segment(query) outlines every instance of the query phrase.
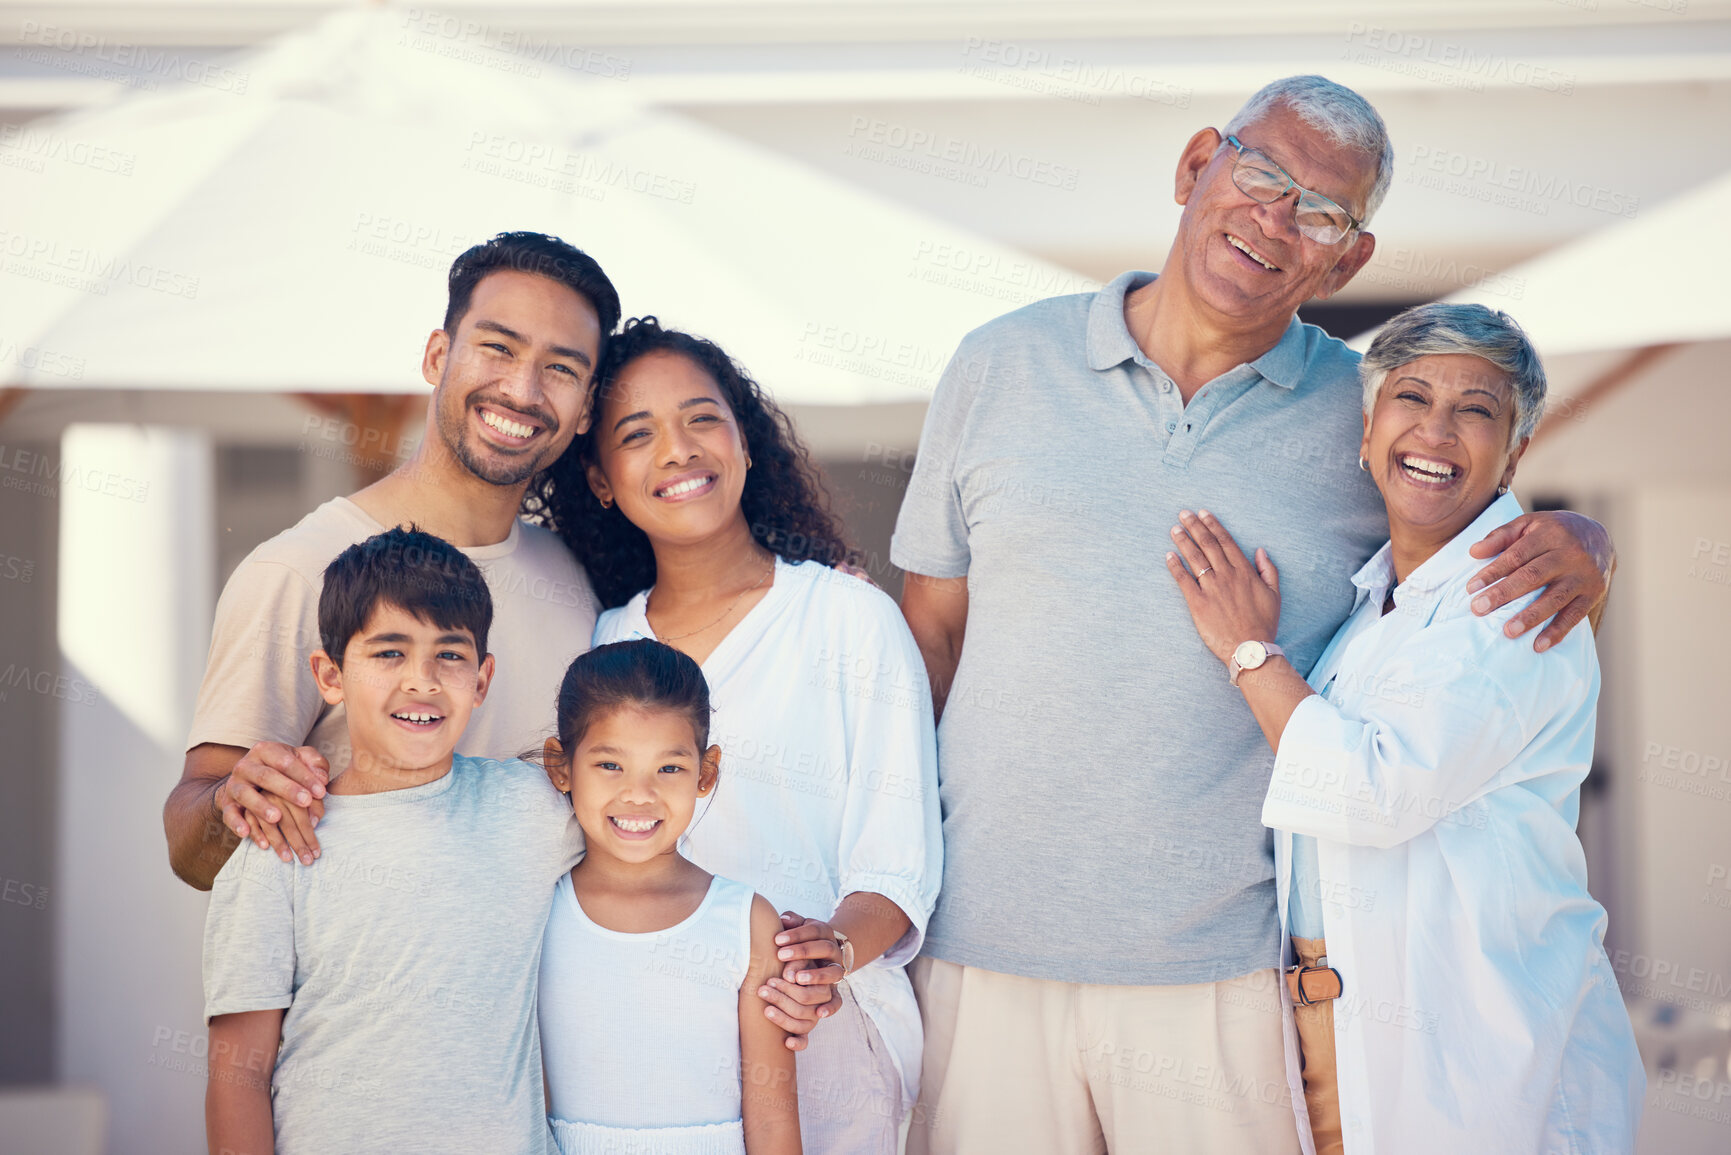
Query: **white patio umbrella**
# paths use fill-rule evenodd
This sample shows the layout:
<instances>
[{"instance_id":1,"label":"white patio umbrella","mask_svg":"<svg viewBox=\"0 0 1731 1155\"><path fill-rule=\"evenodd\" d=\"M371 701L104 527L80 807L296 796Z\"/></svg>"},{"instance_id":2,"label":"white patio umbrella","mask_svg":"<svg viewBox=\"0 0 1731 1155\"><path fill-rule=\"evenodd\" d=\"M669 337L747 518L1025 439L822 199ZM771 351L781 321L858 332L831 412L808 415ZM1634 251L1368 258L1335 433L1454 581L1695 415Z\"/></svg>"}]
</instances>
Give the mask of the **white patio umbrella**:
<instances>
[{"instance_id":1,"label":"white patio umbrella","mask_svg":"<svg viewBox=\"0 0 1731 1155\"><path fill-rule=\"evenodd\" d=\"M1666 203L1507 270L1498 277L1499 293L1493 298L1470 288L1449 296L1448 301L1481 301L1511 313L1528 332L1545 363L1548 381L1547 418L1520 469L1524 486L1595 492L1666 480L1731 481L1731 461L1721 449L1725 430L1731 427L1731 392L1725 366L1731 365L1731 284L1723 271L1731 267L1731 236L1716 224L1731 213L1731 173ZM1354 339L1354 347L1367 348L1375 332Z\"/></svg>"},{"instance_id":2,"label":"white patio umbrella","mask_svg":"<svg viewBox=\"0 0 1731 1155\"><path fill-rule=\"evenodd\" d=\"M131 94L106 107L26 129L42 142L30 164L0 165L0 338L31 354L0 359L0 386L412 393L426 388L417 371L421 344L443 315L445 270L461 249L505 228L555 232L597 257L619 288L628 314L647 312L720 341L786 403L830 405L922 399L967 329L1030 299L1093 287L1079 276L921 215L677 115L634 105L621 61L578 59L387 7L343 11L172 92Z\"/></svg>"}]
</instances>

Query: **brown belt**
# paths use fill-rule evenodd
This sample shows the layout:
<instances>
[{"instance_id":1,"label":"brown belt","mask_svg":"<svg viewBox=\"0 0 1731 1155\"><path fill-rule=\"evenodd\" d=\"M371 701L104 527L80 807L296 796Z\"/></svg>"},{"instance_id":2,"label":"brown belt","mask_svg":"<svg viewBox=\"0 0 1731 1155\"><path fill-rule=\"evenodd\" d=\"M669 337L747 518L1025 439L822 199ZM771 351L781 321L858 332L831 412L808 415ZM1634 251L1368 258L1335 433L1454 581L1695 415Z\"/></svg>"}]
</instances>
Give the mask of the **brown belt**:
<instances>
[{"instance_id":1,"label":"brown belt","mask_svg":"<svg viewBox=\"0 0 1731 1155\"><path fill-rule=\"evenodd\" d=\"M1295 965L1287 969L1284 976L1288 990L1294 1003L1302 1007L1339 998L1343 991L1343 983L1338 971L1325 965L1309 966ZM1327 962L1325 957L1318 962Z\"/></svg>"}]
</instances>

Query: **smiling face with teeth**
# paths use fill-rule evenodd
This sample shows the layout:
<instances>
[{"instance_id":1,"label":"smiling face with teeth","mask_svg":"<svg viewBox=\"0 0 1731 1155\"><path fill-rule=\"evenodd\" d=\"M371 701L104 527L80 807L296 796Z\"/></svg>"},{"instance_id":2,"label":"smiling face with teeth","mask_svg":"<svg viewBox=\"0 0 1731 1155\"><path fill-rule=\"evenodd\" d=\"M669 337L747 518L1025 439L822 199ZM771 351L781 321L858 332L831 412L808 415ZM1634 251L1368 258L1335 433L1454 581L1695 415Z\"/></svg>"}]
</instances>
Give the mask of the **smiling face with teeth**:
<instances>
[{"instance_id":1,"label":"smiling face with teeth","mask_svg":"<svg viewBox=\"0 0 1731 1155\"><path fill-rule=\"evenodd\" d=\"M549 775L558 789L570 792L573 811L584 832L588 855L600 862L642 864L675 853L679 839L690 825L699 798L710 795L719 774L720 747L712 745L700 751L690 715L676 710L627 705L603 713L591 720L568 759L556 739L548 739L545 754Z\"/></svg>"},{"instance_id":2,"label":"smiling face with teeth","mask_svg":"<svg viewBox=\"0 0 1731 1155\"><path fill-rule=\"evenodd\" d=\"M747 475L746 450L737 421L719 385L708 372L689 357L670 351L655 351L629 362L616 374L598 408L594 435L596 463L588 469L589 484L599 500L616 501L621 512L655 544L694 545L737 534L746 526L740 503Z\"/></svg>"},{"instance_id":3,"label":"smiling face with teeth","mask_svg":"<svg viewBox=\"0 0 1731 1155\"><path fill-rule=\"evenodd\" d=\"M602 335L594 307L574 289L550 278L512 269L491 273L478 282L454 334L437 331L429 338L423 368L425 379L436 386L427 438L436 435L459 464L475 477L492 485L520 486L561 454L582 426L589 378L597 361Z\"/></svg>"},{"instance_id":4,"label":"smiling face with teeth","mask_svg":"<svg viewBox=\"0 0 1731 1155\"><path fill-rule=\"evenodd\" d=\"M322 649L312 656L312 669L326 703L344 705L352 755L351 766L330 782L334 793L366 793L403 788L438 779L450 769L453 751L474 708L484 701L493 671L492 655L478 656L474 636L468 629L439 628L394 604L380 600L365 625L349 639L340 668Z\"/></svg>"},{"instance_id":5,"label":"smiling face with teeth","mask_svg":"<svg viewBox=\"0 0 1731 1155\"><path fill-rule=\"evenodd\" d=\"M1226 320L1236 329L1268 329L1277 339L1300 305L1311 299L1329 297L1347 283L1374 251L1375 238L1367 232L1353 233L1333 245L1323 245L1299 233L1295 218L1296 191L1266 205L1254 201L1234 184L1233 169L1239 155L1215 129L1204 129L1191 138L1179 163L1175 199L1185 207L1162 280L1172 278L1201 309ZM1237 134L1246 146L1256 148L1281 165L1294 180L1361 216L1375 179L1376 159L1331 141L1281 104Z\"/></svg>"},{"instance_id":6,"label":"smiling face with teeth","mask_svg":"<svg viewBox=\"0 0 1731 1155\"><path fill-rule=\"evenodd\" d=\"M1372 412L1366 414L1360 452L1386 503L1395 549L1396 573L1403 577L1477 518L1495 498L1497 487L1509 484L1528 442L1525 438L1510 447L1515 418L1515 399L1508 375L1483 358L1467 354L1440 354L1418 358L1390 371L1378 391Z\"/></svg>"}]
</instances>

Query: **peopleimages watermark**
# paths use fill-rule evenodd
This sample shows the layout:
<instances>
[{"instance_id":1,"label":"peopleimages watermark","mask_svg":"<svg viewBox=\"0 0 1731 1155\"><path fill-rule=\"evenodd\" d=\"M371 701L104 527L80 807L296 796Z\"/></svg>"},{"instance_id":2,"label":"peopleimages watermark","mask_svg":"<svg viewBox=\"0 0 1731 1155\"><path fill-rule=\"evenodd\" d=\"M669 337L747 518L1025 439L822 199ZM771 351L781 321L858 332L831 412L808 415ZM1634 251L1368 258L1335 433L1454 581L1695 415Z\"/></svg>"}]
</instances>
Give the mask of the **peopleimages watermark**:
<instances>
[{"instance_id":1,"label":"peopleimages watermark","mask_svg":"<svg viewBox=\"0 0 1731 1155\"><path fill-rule=\"evenodd\" d=\"M35 172L45 172L48 163L54 162L120 176L131 176L136 162L135 154L34 125L0 122L0 166Z\"/></svg>"},{"instance_id":2,"label":"peopleimages watermark","mask_svg":"<svg viewBox=\"0 0 1731 1155\"><path fill-rule=\"evenodd\" d=\"M995 38L968 37L962 47L963 61L958 70L964 74L1030 92L1097 106L1105 97L1135 99L1188 109L1194 92L1190 88L1161 80L1145 72L1116 65L1092 63L1080 57L1042 47L1027 46Z\"/></svg>"},{"instance_id":3,"label":"peopleimages watermark","mask_svg":"<svg viewBox=\"0 0 1731 1155\"><path fill-rule=\"evenodd\" d=\"M71 380L79 380L83 378L86 366L85 358L60 351L51 350L36 346L20 346L16 340L0 337L0 364L13 363L26 370L48 376L59 377Z\"/></svg>"},{"instance_id":4,"label":"peopleimages watermark","mask_svg":"<svg viewBox=\"0 0 1731 1155\"><path fill-rule=\"evenodd\" d=\"M1639 208L1639 196L1527 166L1511 165L1494 159L1422 145L1413 148L1403 180L1422 187L1536 215L1548 215L1552 205L1566 205L1626 218L1635 218Z\"/></svg>"},{"instance_id":5,"label":"peopleimages watermark","mask_svg":"<svg viewBox=\"0 0 1731 1155\"><path fill-rule=\"evenodd\" d=\"M1707 752L1649 740L1644 746L1642 760L1637 772L1638 781L1720 801L1731 799L1731 754Z\"/></svg>"},{"instance_id":6,"label":"peopleimages watermark","mask_svg":"<svg viewBox=\"0 0 1731 1155\"><path fill-rule=\"evenodd\" d=\"M1731 585L1731 541L1718 540L1697 536L1686 575L1711 584Z\"/></svg>"},{"instance_id":7,"label":"peopleimages watermark","mask_svg":"<svg viewBox=\"0 0 1731 1155\"><path fill-rule=\"evenodd\" d=\"M81 677L10 662L0 673L0 702L5 702L16 690L73 704L94 706L100 702L101 696L97 688Z\"/></svg>"},{"instance_id":8,"label":"peopleimages watermark","mask_svg":"<svg viewBox=\"0 0 1731 1155\"><path fill-rule=\"evenodd\" d=\"M1470 91L1483 92L1488 84L1509 84L1562 95L1573 95L1577 76L1540 63L1473 48L1426 33L1414 33L1353 20L1349 27L1343 58L1351 62Z\"/></svg>"},{"instance_id":9,"label":"peopleimages watermark","mask_svg":"<svg viewBox=\"0 0 1731 1155\"><path fill-rule=\"evenodd\" d=\"M71 463L62 458L58 460L47 454L0 443L0 488L11 489L44 497L55 497L64 489L98 493L126 501L144 502L148 495L150 483L108 470L92 468Z\"/></svg>"},{"instance_id":10,"label":"peopleimages watermark","mask_svg":"<svg viewBox=\"0 0 1731 1155\"><path fill-rule=\"evenodd\" d=\"M183 54L179 50L133 44L75 28L26 19L20 22L19 40L23 46L15 50L15 56L26 61L150 91L159 88L164 80L189 84L236 95L246 94L251 73Z\"/></svg>"},{"instance_id":11,"label":"peopleimages watermark","mask_svg":"<svg viewBox=\"0 0 1731 1155\"><path fill-rule=\"evenodd\" d=\"M61 241L0 229L0 258L4 258L3 272L60 287L105 296L114 282L191 300L198 296L200 278L156 264L111 254L87 245L65 244Z\"/></svg>"},{"instance_id":12,"label":"peopleimages watermark","mask_svg":"<svg viewBox=\"0 0 1731 1155\"><path fill-rule=\"evenodd\" d=\"M696 181L636 166L614 158L568 149L555 144L478 130L471 132L462 169L478 174L600 202L610 190L623 190L653 199L691 205L697 189Z\"/></svg>"},{"instance_id":13,"label":"peopleimages watermark","mask_svg":"<svg viewBox=\"0 0 1731 1155\"><path fill-rule=\"evenodd\" d=\"M979 249L946 243L922 240L917 242L908 276L930 284L969 291L999 301L1024 304L1056 295L1097 292L1103 287L1101 282L1061 269L1057 269Z\"/></svg>"},{"instance_id":14,"label":"peopleimages watermark","mask_svg":"<svg viewBox=\"0 0 1731 1155\"><path fill-rule=\"evenodd\" d=\"M1410 295L1435 295L1438 287L1453 288L1476 288L1490 294L1518 300L1524 297L1527 280L1524 276L1439 254L1428 254L1405 246L1385 250L1379 249L1372 261L1355 279L1355 283L1378 285Z\"/></svg>"},{"instance_id":15,"label":"peopleimages watermark","mask_svg":"<svg viewBox=\"0 0 1731 1155\"><path fill-rule=\"evenodd\" d=\"M0 884L0 903L14 904L40 911L47 908L49 889L44 885L6 877Z\"/></svg>"},{"instance_id":16,"label":"peopleimages watermark","mask_svg":"<svg viewBox=\"0 0 1731 1155\"><path fill-rule=\"evenodd\" d=\"M350 251L431 269L445 269L453 259L484 238L447 230L438 226L397 216L357 210L346 247Z\"/></svg>"},{"instance_id":17,"label":"peopleimages watermark","mask_svg":"<svg viewBox=\"0 0 1731 1155\"><path fill-rule=\"evenodd\" d=\"M629 81L633 60L579 45L561 42L545 35L432 9L407 8L400 25L403 30L398 45L468 63L535 78L542 74L538 65L547 64L601 79Z\"/></svg>"},{"instance_id":18,"label":"peopleimages watermark","mask_svg":"<svg viewBox=\"0 0 1731 1155\"><path fill-rule=\"evenodd\" d=\"M988 186L992 177L1001 176L1074 192L1080 175L1078 168L1043 160L1017 150L994 145L988 146L933 129L857 114L851 118L848 143L844 146L843 155L983 188Z\"/></svg>"},{"instance_id":19,"label":"peopleimages watermark","mask_svg":"<svg viewBox=\"0 0 1731 1155\"><path fill-rule=\"evenodd\" d=\"M794 352L794 359L813 366L838 370L928 392L935 386L935 377L948 361L948 353L907 342L894 334L869 332L834 324L806 322Z\"/></svg>"}]
</instances>

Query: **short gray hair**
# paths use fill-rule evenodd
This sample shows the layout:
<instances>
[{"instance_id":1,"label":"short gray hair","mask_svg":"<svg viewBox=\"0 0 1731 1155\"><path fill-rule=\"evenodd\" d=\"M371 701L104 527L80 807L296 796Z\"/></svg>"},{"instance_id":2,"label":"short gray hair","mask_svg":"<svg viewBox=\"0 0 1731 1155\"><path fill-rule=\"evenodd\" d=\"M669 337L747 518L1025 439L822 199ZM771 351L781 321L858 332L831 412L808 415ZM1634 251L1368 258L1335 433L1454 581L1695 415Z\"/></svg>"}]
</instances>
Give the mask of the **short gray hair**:
<instances>
[{"instance_id":1,"label":"short gray hair","mask_svg":"<svg viewBox=\"0 0 1731 1155\"><path fill-rule=\"evenodd\" d=\"M1547 384L1539 355L1522 328L1508 314L1482 305L1435 302L1408 309L1390 320L1377 335L1360 363L1364 413L1371 414L1381 387L1390 372L1425 356L1463 354L1482 358L1507 375L1514 399L1514 419L1511 426L1510 447L1534 432L1544 412Z\"/></svg>"},{"instance_id":2,"label":"short gray hair","mask_svg":"<svg viewBox=\"0 0 1731 1155\"><path fill-rule=\"evenodd\" d=\"M1292 110L1304 124L1320 132L1336 144L1376 157L1375 179L1363 211L1363 220L1368 223L1380 206L1392 182L1395 156L1384 122L1374 108L1357 92L1319 75L1300 75L1275 80L1258 91L1241 107L1226 126L1225 134L1236 135L1280 104Z\"/></svg>"}]
</instances>

